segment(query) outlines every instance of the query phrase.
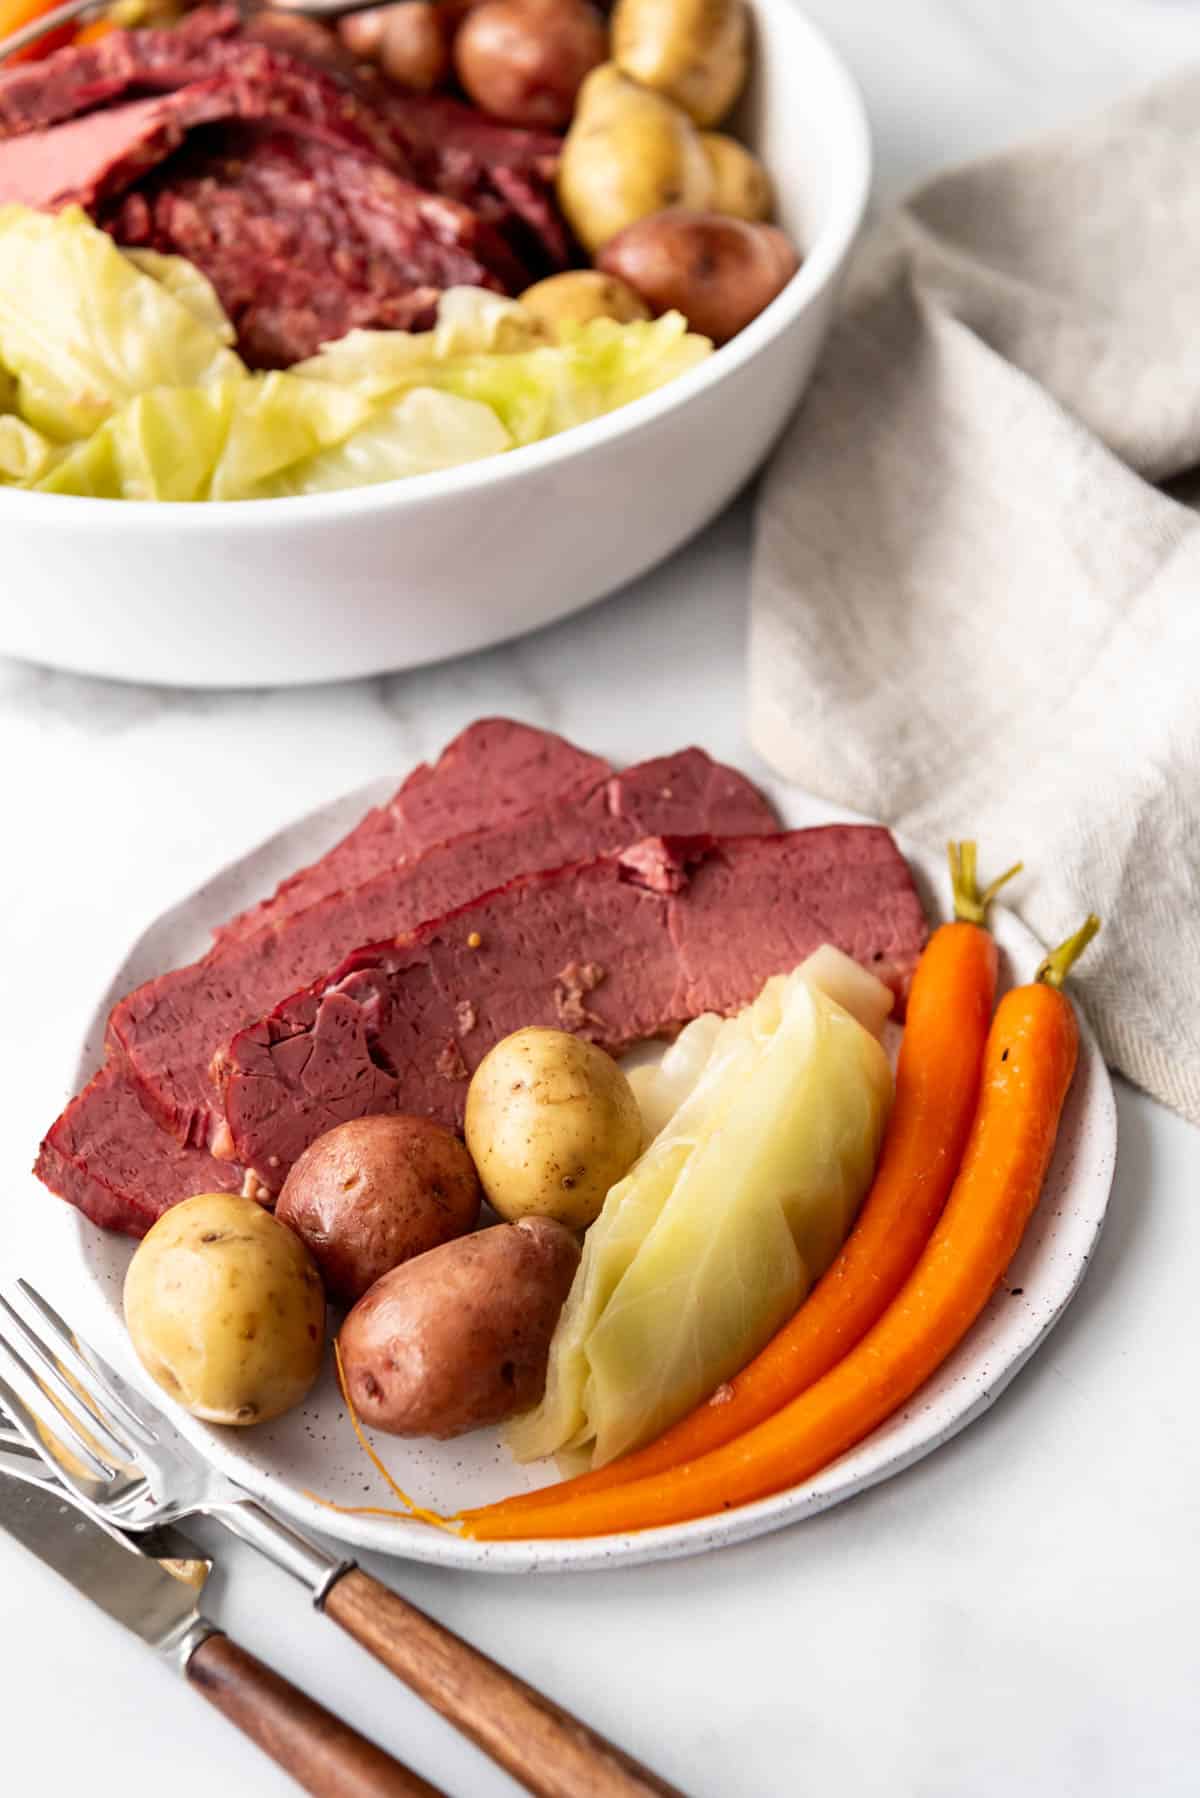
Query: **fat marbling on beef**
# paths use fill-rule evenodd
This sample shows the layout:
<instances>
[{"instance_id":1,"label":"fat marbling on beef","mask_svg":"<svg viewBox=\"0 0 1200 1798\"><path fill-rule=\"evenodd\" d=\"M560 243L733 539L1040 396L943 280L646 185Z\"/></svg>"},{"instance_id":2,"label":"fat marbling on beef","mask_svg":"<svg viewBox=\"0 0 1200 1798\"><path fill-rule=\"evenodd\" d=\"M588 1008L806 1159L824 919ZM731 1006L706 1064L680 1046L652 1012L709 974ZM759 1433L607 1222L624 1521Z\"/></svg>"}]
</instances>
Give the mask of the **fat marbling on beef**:
<instances>
[{"instance_id":1,"label":"fat marbling on beef","mask_svg":"<svg viewBox=\"0 0 1200 1798\"><path fill-rule=\"evenodd\" d=\"M574 778L566 789L507 820L435 845L418 856L387 866L371 879L326 897L245 937L221 941L202 960L146 983L113 1008L108 1031L110 1053L122 1061L146 1109L180 1144L225 1151L229 1141L211 1068L235 1033L287 995L317 979L363 943L404 933L521 874L552 868L627 846L643 836L677 831L733 834L771 830L776 822L768 804L744 777L694 748L594 780L585 791Z\"/></svg>"},{"instance_id":2,"label":"fat marbling on beef","mask_svg":"<svg viewBox=\"0 0 1200 1798\"><path fill-rule=\"evenodd\" d=\"M227 1139L217 1146L275 1190L309 1141L345 1119L389 1110L425 1114L459 1126L470 1074L494 1043L519 1027L539 1025L569 1029L616 1053L641 1039L670 1034L705 1010L729 1014L753 999L768 976L792 969L822 943L832 943L868 967L903 997L926 934L925 918L906 863L889 832L880 827L837 825L761 836L651 839L625 853L523 877L403 936L359 950L337 969L238 1034L224 1057L222 1073Z\"/></svg>"}]
</instances>

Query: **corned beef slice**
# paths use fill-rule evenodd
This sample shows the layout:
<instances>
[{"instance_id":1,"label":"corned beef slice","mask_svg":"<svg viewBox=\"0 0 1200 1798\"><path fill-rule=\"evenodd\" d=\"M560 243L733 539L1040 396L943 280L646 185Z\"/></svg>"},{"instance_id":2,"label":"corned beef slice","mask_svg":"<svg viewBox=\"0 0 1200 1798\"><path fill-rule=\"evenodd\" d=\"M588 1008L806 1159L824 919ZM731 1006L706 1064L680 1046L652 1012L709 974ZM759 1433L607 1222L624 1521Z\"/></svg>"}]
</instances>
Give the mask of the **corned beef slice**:
<instances>
[{"instance_id":1,"label":"corned beef slice","mask_svg":"<svg viewBox=\"0 0 1200 1798\"><path fill-rule=\"evenodd\" d=\"M0 140L52 127L133 94L170 94L199 82L218 82L225 99L227 117L277 123L303 136L373 155L407 176L411 169L395 134L373 106L331 73L269 46L224 33L224 10L207 30L194 29L205 20L199 12L189 22L193 29L115 31L92 46L63 48L44 61L0 73Z\"/></svg>"},{"instance_id":2,"label":"corned beef slice","mask_svg":"<svg viewBox=\"0 0 1200 1798\"><path fill-rule=\"evenodd\" d=\"M362 944L404 933L521 874L557 867L624 847L646 835L671 831L735 833L771 829L775 821L767 804L745 779L694 748L594 782L585 793L574 782L569 790L501 824L444 842L345 891L335 892L253 935L218 944L203 960L149 982L115 1006L109 1021L110 1052L122 1058L143 1103L158 1124L183 1144L226 1151L229 1146L212 1072L213 1060L242 1026L260 1016L284 996L316 980Z\"/></svg>"},{"instance_id":3,"label":"corned beef slice","mask_svg":"<svg viewBox=\"0 0 1200 1798\"><path fill-rule=\"evenodd\" d=\"M180 1147L154 1125L119 1066L111 1063L102 1068L80 1095L72 1100L43 1141L34 1171L44 1184L97 1223L133 1236L143 1236L160 1214L180 1199L202 1192L243 1190L243 1171L229 1163L218 1162L203 1151Z\"/></svg>"},{"instance_id":4,"label":"corned beef slice","mask_svg":"<svg viewBox=\"0 0 1200 1798\"><path fill-rule=\"evenodd\" d=\"M282 882L271 897L243 911L213 933L218 941L249 934L334 892L358 886L384 870L463 834L507 822L551 799L585 793L614 770L607 761L582 750L555 733L498 716L475 721L454 737L434 763L418 764L387 803L373 809L320 859Z\"/></svg>"},{"instance_id":5,"label":"corned beef slice","mask_svg":"<svg viewBox=\"0 0 1200 1798\"><path fill-rule=\"evenodd\" d=\"M523 820L538 812L560 817L572 805L595 809L600 791L619 824L621 842L640 835L655 816L674 829L701 814L720 831L771 828L770 809L740 777L692 753L648 766L639 779L610 777L608 764L575 748L556 735L502 719L487 719L464 730L434 764L417 767L387 804L374 809L321 860L284 882L274 896L229 921L218 940L233 945L269 927L266 937L310 904L369 881L381 872L435 849L434 867L446 868L447 839L458 825L477 852L489 825L518 834ZM242 1189L244 1173L232 1163L215 1161L202 1149L182 1146L157 1128L141 1103L118 1055L67 1108L43 1144L36 1172L52 1190L74 1203L96 1222L139 1236L172 1203L194 1191Z\"/></svg>"},{"instance_id":6,"label":"corned beef slice","mask_svg":"<svg viewBox=\"0 0 1200 1798\"><path fill-rule=\"evenodd\" d=\"M550 134L505 126L445 94L399 95L388 89L381 101L393 130L420 182L469 206L506 235L522 259L546 274L569 266L576 257L553 193L562 140Z\"/></svg>"},{"instance_id":7,"label":"corned beef slice","mask_svg":"<svg viewBox=\"0 0 1200 1798\"><path fill-rule=\"evenodd\" d=\"M907 865L888 831L874 826L829 826L766 836L679 838L637 844L635 851L524 877L396 940L359 950L330 975L236 1036L225 1058L223 1080L229 1152L273 1189L313 1138L348 1118L389 1110L427 1114L453 1126L460 1125L469 1074L498 1039L527 1024L569 1028L616 1052L643 1038L671 1033L704 1010L731 1013L752 999L768 976L794 967L821 943L832 942L904 993L927 931Z\"/></svg>"},{"instance_id":8,"label":"corned beef slice","mask_svg":"<svg viewBox=\"0 0 1200 1798\"><path fill-rule=\"evenodd\" d=\"M96 109L132 91L168 91L187 84L203 73L194 60L215 40L237 33L239 16L233 7L213 7L195 10L173 30L114 31L86 46L69 46L47 58L0 69L0 139L46 128Z\"/></svg>"},{"instance_id":9,"label":"corned beef slice","mask_svg":"<svg viewBox=\"0 0 1200 1798\"><path fill-rule=\"evenodd\" d=\"M474 722L456 737L434 764L417 767L387 805L374 809L320 861L290 877L272 898L232 919L224 934L248 934L268 921L274 923L327 893L356 884L407 856L416 856L458 830L470 830L504 820L559 793L585 793L611 770L607 763L580 750L553 733L498 717ZM55 1123L42 1146L35 1172L52 1191L72 1202L95 1222L138 1237L171 1204L197 1191L241 1189L243 1171L198 1149L183 1147L154 1124L118 1059L105 1066Z\"/></svg>"},{"instance_id":10,"label":"corned beef slice","mask_svg":"<svg viewBox=\"0 0 1200 1798\"><path fill-rule=\"evenodd\" d=\"M239 352L252 367L286 368L354 329L430 329L435 322L438 297L447 287L465 285L507 292L528 278L497 231L466 206L412 185L380 162L281 130L238 125L192 135L184 149L100 217L117 242L184 256L208 276L237 332Z\"/></svg>"},{"instance_id":11,"label":"corned beef slice","mask_svg":"<svg viewBox=\"0 0 1200 1798\"><path fill-rule=\"evenodd\" d=\"M121 192L172 153L194 125L226 116L227 104L218 82L197 83L171 94L141 99L8 140L0 146L0 204L15 203L43 210L57 210L73 202L90 209L104 196Z\"/></svg>"},{"instance_id":12,"label":"corned beef slice","mask_svg":"<svg viewBox=\"0 0 1200 1798\"><path fill-rule=\"evenodd\" d=\"M445 94L400 93L371 67L356 60L326 26L298 15L266 10L254 15L243 24L241 36L262 42L338 74L384 113L420 184L466 204L506 235L522 260L545 272L568 266L573 258L572 246L554 197L554 185L562 139L551 133L506 126Z\"/></svg>"}]
</instances>

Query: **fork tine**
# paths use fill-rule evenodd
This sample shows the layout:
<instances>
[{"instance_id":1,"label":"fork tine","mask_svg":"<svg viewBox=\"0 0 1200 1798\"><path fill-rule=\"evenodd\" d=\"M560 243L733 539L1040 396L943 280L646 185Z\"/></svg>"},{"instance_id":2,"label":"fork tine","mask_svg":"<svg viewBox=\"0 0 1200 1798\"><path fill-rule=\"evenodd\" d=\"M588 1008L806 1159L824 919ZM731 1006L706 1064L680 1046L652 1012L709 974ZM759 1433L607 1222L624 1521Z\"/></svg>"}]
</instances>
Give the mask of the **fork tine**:
<instances>
[{"instance_id":1,"label":"fork tine","mask_svg":"<svg viewBox=\"0 0 1200 1798\"><path fill-rule=\"evenodd\" d=\"M99 1440L92 1443L93 1449L118 1456L113 1472L135 1453L132 1445L121 1437L86 1384L71 1374L39 1337L37 1333L1 1294L0 1310L9 1321L26 1348L45 1371L45 1377L27 1364L23 1369L37 1384L61 1413L66 1405L75 1428L83 1425L86 1439L92 1432L93 1424ZM19 1359L9 1332L0 1323L0 1342L14 1359Z\"/></svg>"},{"instance_id":2,"label":"fork tine","mask_svg":"<svg viewBox=\"0 0 1200 1798\"><path fill-rule=\"evenodd\" d=\"M39 1450L31 1446L24 1433L11 1420L3 1405L0 1403L0 1474L7 1475L54 1490L69 1490L56 1462L52 1461L45 1445ZM65 1454L69 1452L60 1445L61 1452Z\"/></svg>"},{"instance_id":3,"label":"fork tine","mask_svg":"<svg viewBox=\"0 0 1200 1798\"><path fill-rule=\"evenodd\" d=\"M0 1423L0 1458L27 1460L44 1468L48 1479L53 1479L55 1475L43 1456L33 1449L25 1438L15 1426L10 1426L6 1420Z\"/></svg>"},{"instance_id":4,"label":"fork tine","mask_svg":"<svg viewBox=\"0 0 1200 1798\"><path fill-rule=\"evenodd\" d=\"M39 1459L19 1430L4 1418L0 1422L0 1449Z\"/></svg>"},{"instance_id":5,"label":"fork tine","mask_svg":"<svg viewBox=\"0 0 1200 1798\"><path fill-rule=\"evenodd\" d=\"M137 1396L97 1351L74 1331L42 1295L25 1278L17 1278L17 1287L48 1328L58 1347L82 1369L85 1377L98 1384L109 1402L131 1428L151 1445L158 1440L155 1425L157 1413L148 1403L138 1405Z\"/></svg>"},{"instance_id":6,"label":"fork tine","mask_svg":"<svg viewBox=\"0 0 1200 1798\"><path fill-rule=\"evenodd\" d=\"M107 1484L115 1475L115 1471L98 1458L75 1429L69 1418L61 1417L58 1421L66 1426L64 1434L72 1439L71 1443L64 1442L38 1415L4 1376L0 1373L0 1396L8 1412L29 1444L43 1459L52 1460L66 1483L76 1490L81 1488L80 1466L87 1477ZM4 1348L13 1361L36 1383L36 1378L6 1342Z\"/></svg>"},{"instance_id":7,"label":"fork tine","mask_svg":"<svg viewBox=\"0 0 1200 1798\"><path fill-rule=\"evenodd\" d=\"M0 1474L52 1491L57 1490L66 1496L68 1490L57 1477L51 1466L24 1444L18 1449L0 1441Z\"/></svg>"}]
</instances>

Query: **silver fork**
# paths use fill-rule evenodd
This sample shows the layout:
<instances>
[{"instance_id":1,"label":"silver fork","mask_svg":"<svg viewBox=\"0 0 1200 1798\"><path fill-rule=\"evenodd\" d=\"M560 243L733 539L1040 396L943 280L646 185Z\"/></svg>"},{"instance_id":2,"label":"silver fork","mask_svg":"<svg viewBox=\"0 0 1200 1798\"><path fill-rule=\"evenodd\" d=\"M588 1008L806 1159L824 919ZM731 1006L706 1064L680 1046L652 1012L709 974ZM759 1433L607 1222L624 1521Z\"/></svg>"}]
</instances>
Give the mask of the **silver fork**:
<instances>
[{"instance_id":1,"label":"silver fork","mask_svg":"<svg viewBox=\"0 0 1200 1798\"><path fill-rule=\"evenodd\" d=\"M22 1310L0 1295L0 1363L17 1381L0 1371L0 1400L24 1441L52 1465L58 1477L94 1517L127 1531L139 1532L197 1515L212 1517L306 1587L317 1607L539 1798L682 1798L677 1790L348 1560L339 1559L274 1516L235 1484L213 1471L159 1410L134 1389L25 1280L18 1281Z\"/></svg>"},{"instance_id":2,"label":"silver fork","mask_svg":"<svg viewBox=\"0 0 1200 1798\"><path fill-rule=\"evenodd\" d=\"M39 1454L32 1449L18 1430L9 1423L4 1411L0 1408L0 1473L9 1474L28 1483L52 1488L58 1484L57 1476Z\"/></svg>"},{"instance_id":3,"label":"silver fork","mask_svg":"<svg viewBox=\"0 0 1200 1798\"><path fill-rule=\"evenodd\" d=\"M447 1798L445 1793L409 1769L248 1652L211 1623L199 1606L214 1562L198 1554L173 1526L132 1537L91 1515L9 1425L0 1410L0 1534L20 1544L105 1615L146 1645L308 1792L323 1798Z\"/></svg>"}]
</instances>

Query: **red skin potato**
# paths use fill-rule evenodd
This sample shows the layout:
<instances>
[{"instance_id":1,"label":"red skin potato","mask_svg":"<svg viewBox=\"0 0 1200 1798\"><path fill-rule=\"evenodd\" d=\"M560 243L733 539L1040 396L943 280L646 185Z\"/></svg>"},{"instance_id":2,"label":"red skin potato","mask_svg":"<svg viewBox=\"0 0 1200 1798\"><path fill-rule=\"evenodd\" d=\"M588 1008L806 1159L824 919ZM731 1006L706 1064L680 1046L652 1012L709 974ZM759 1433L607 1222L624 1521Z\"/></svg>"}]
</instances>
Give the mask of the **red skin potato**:
<instances>
[{"instance_id":1,"label":"red skin potato","mask_svg":"<svg viewBox=\"0 0 1200 1798\"><path fill-rule=\"evenodd\" d=\"M456 21L452 21L447 10L430 0L398 0L397 4L378 7L350 15L339 22L339 34L349 50L363 60L375 62L388 79L411 91L428 92L445 84L451 69L451 44Z\"/></svg>"},{"instance_id":2,"label":"red skin potato","mask_svg":"<svg viewBox=\"0 0 1200 1798\"><path fill-rule=\"evenodd\" d=\"M317 1138L290 1169L276 1208L276 1217L300 1235L316 1261L328 1290L348 1303L357 1301L379 1278L401 1264L466 1234L477 1223L482 1194L475 1168L463 1144L450 1130L426 1118L399 1115L366 1117L348 1121Z\"/></svg>"},{"instance_id":3,"label":"red skin potato","mask_svg":"<svg viewBox=\"0 0 1200 1798\"><path fill-rule=\"evenodd\" d=\"M454 45L455 72L468 96L487 113L512 125L553 129L565 127L572 117L579 88L585 76L609 56L607 26L588 0L487 0L473 8L458 30Z\"/></svg>"},{"instance_id":4,"label":"red skin potato","mask_svg":"<svg viewBox=\"0 0 1200 1798\"><path fill-rule=\"evenodd\" d=\"M551 1336L579 1262L580 1248L572 1233L552 1219L538 1217L489 1228L411 1260L377 1282L346 1318L338 1340L346 1388L355 1410L366 1425L396 1435L447 1438L496 1423L539 1402L544 1389Z\"/></svg>"},{"instance_id":5,"label":"red skin potato","mask_svg":"<svg viewBox=\"0 0 1200 1798\"><path fill-rule=\"evenodd\" d=\"M690 328L722 345L744 328L779 293L799 267L799 256L787 236L775 226L741 220L732 216L672 208L636 221L611 239L596 258L596 267L629 283L657 314L676 309L687 318Z\"/></svg>"}]
</instances>

